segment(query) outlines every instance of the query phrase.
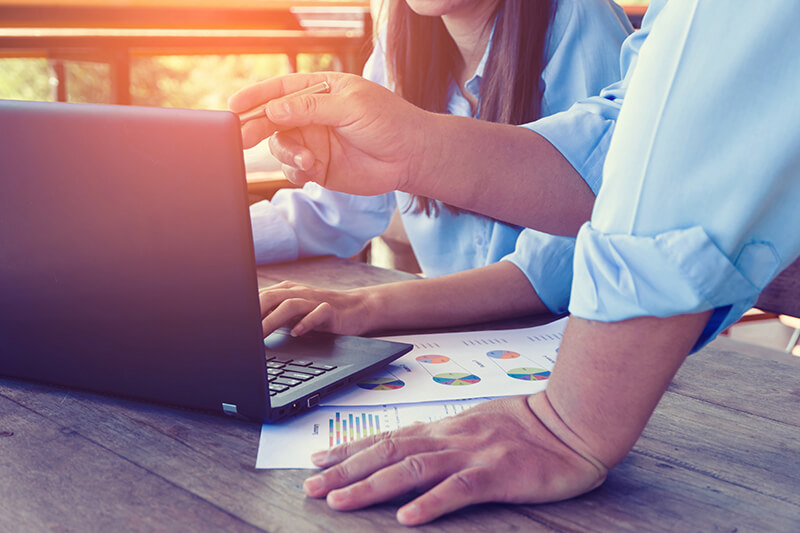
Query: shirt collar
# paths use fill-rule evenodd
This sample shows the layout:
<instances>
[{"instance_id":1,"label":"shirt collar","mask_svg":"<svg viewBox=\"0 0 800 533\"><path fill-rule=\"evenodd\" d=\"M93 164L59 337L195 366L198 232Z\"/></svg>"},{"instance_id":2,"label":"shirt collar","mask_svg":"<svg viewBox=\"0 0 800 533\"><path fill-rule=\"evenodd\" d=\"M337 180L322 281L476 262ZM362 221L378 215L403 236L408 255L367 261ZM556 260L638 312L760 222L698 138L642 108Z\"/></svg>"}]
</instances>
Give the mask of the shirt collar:
<instances>
[{"instance_id":1,"label":"shirt collar","mask_svg":"<svg viewBox=\"0 0 800 533\"><path fill-rule=\"evenodd\" d=\"M482 57L472 77L466 82L465 87L475 98L479 98L481 82L485 71L491 49L497 21L496 17Z\"/></svg>"}]
</instances>

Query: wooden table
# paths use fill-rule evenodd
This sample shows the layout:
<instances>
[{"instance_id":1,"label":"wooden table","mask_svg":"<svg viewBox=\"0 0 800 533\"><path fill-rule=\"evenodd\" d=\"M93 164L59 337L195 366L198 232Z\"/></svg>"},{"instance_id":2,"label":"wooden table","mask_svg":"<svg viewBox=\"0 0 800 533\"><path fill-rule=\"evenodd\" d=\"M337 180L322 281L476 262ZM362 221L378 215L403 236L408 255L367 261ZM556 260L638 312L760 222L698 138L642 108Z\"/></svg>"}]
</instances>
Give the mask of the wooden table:
<instances>
[{"instance_id":1,"label":"wooden table","mask_svg":"<svg viewBox=\"0 0 800 533\"><path fill-rule=\"evenodd\" d=\"M330 511L324 502L304 498L300 487L308 471L255 471L259 426L201 413L178 410L12 380L2 379L0 383L0 531L227 531L346 532L409 531L395 523L396 501L351 514ZM597 491L570 501L545 505L482 505L463 510L422 528L426 531L481 532L536 531L799 531L800 523L800 366L744 355L728 339L723 347L710 346L690 358L679 372L633 451ZM325 259L259 269L260 283L267 285L287 278L341 288L407 279L411 276L340 259Z\"/></svg>"}]
</instances>

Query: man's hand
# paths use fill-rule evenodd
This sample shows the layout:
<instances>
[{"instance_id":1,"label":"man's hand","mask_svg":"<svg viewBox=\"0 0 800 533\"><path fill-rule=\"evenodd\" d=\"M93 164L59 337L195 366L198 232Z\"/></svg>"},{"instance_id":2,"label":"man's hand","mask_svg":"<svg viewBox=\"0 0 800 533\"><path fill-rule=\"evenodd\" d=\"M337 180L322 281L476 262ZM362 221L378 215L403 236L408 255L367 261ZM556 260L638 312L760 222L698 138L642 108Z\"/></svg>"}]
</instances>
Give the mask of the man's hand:
<instances>
[{"instance_id":1,"label":"man's hand","mask_svg":"<svg viewBox=\"0 0 800 533\"><path fill-rule=\"evenodd\" d=\"M365 195L374 195L401 189L411 175L420 171L418 166L426 146L425 133L430 129L421 125L428 114L381 86L354 75L334 73L288 75L254 84L236 93L229 101L230 110L240 113L268 101L264 118L250 121L242 127L244 147L251 147L269 137L270 149L282 164L285 175L296 184L314 181L329 189ZM290 96L293 92L326 80L330 86L330 93Z\"/></svg>"},{"instance_id":2,"label":"man's hand","mask_svg":"<svg viewBox=\"0 0 800 533\"><path fill-rule=\"evenodd\" d=\"M396 519L404 525L420 525L467 505L486 502L538 503L562 500L584 493L600 485L605 478L606 470L575 452L552 434L532 411L526 397L513 397L484 403L457 415L432 423L416 425L346 444L314 455L314 463L328 469L306 480L304 488L307 495L318 498L327 497L328 505L337 510L359 509L413 491L424 493L398 510Z\"/></svg>"}]
</instances>

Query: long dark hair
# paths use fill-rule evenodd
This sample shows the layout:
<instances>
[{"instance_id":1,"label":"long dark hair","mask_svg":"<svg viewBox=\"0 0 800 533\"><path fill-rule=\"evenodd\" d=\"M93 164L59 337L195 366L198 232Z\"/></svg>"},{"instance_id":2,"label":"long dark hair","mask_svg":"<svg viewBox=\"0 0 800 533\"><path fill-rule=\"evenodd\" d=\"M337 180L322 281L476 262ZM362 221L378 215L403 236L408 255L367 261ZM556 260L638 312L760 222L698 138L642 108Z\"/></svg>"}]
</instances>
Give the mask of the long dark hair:
<instances>
[{"instance_id":1,"label":"long dark hair","mask_svg":"<svg viewBox=\"0 0 800 533\"><path fill-rule=\"evenodd\" d=\"M480 105L478 118L488 121L518 125L539 119L542 93L541 73L545 62L546 35L553 16L553 0L499 0L496 10L487 22L490 28L496 22L489 56L480 90ZM453 69L459 62L459 52L440 17L421 16L415 13L404 0L388 0L387 39L386 60L390 82L397 93L412 103L426 110L440 113L446 111L448 87L454 75ZM421 196L415 196L414 213L439 214L439 202ZM444 204L452 212L461 212L458 208Z\"/></svg>"}]
</instances>

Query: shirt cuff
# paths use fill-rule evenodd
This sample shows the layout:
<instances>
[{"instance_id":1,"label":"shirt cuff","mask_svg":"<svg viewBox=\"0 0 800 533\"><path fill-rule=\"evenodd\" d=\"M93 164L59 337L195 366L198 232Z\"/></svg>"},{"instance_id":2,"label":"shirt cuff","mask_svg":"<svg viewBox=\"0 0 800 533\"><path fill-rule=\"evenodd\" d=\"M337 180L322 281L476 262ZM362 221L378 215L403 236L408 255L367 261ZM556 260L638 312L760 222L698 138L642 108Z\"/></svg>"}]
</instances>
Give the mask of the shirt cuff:
<instances>
[{"instance_id":1,"label":"shirt cuff","mask_svg":"<svg viewBox=\"0 0 800 533\"><path fill-rule=\"evenodd\" d=\"M569 309L572 314L585 319L607 322L619 321L642 316L666 317L715 309L715 313L697 343L696 350L738 319L757 299L760 289L749 281L699 226L669 231L652 236L641 236L622 234L605 234L594 229L587 222L580 230L575 252L573 284Z\"/></svg>"},{"instance_id":2,"label":"shirt cuff","mask_svg":"<svg viewBox=\"0 0 800 533\"><path fill-rule=\"evenodd\" d=\"M250 206L250 213L256 264L267 264L294 261L298 259L298 243L293 228L283 216L270 202L265 200L254 204Z\"/></svg>"},{"instance_id":3,"label":"shirt cuff","mask_svg":"<svg viewBox=\"0 0 800 533\"><path fill-rule=\"evenodd\" d=\"M572 266L575 243L575 238L555 236L530 229L524 229L517 240L515 251L501 259L510 262L516 266L523 272L546 307L554 314L562 314L567 311L573 275Z\"/></svg>"},{"instance_id":4,"label":"shirt cuff","mask_svg":"<svg viewBox=\"0 0 800 533\"><path fill-rule=\"evenodd\" d=\"M594 107L593 98L582 102L566 111L552 115L522 126L535 132L542 136L560 152L581 176L596 196L602 183L603 167L616 123L616 109L613 110L613 117L609 117L584 109ZM597 105L602 108L602 101Z\"/></svg>"}]
</instances>

